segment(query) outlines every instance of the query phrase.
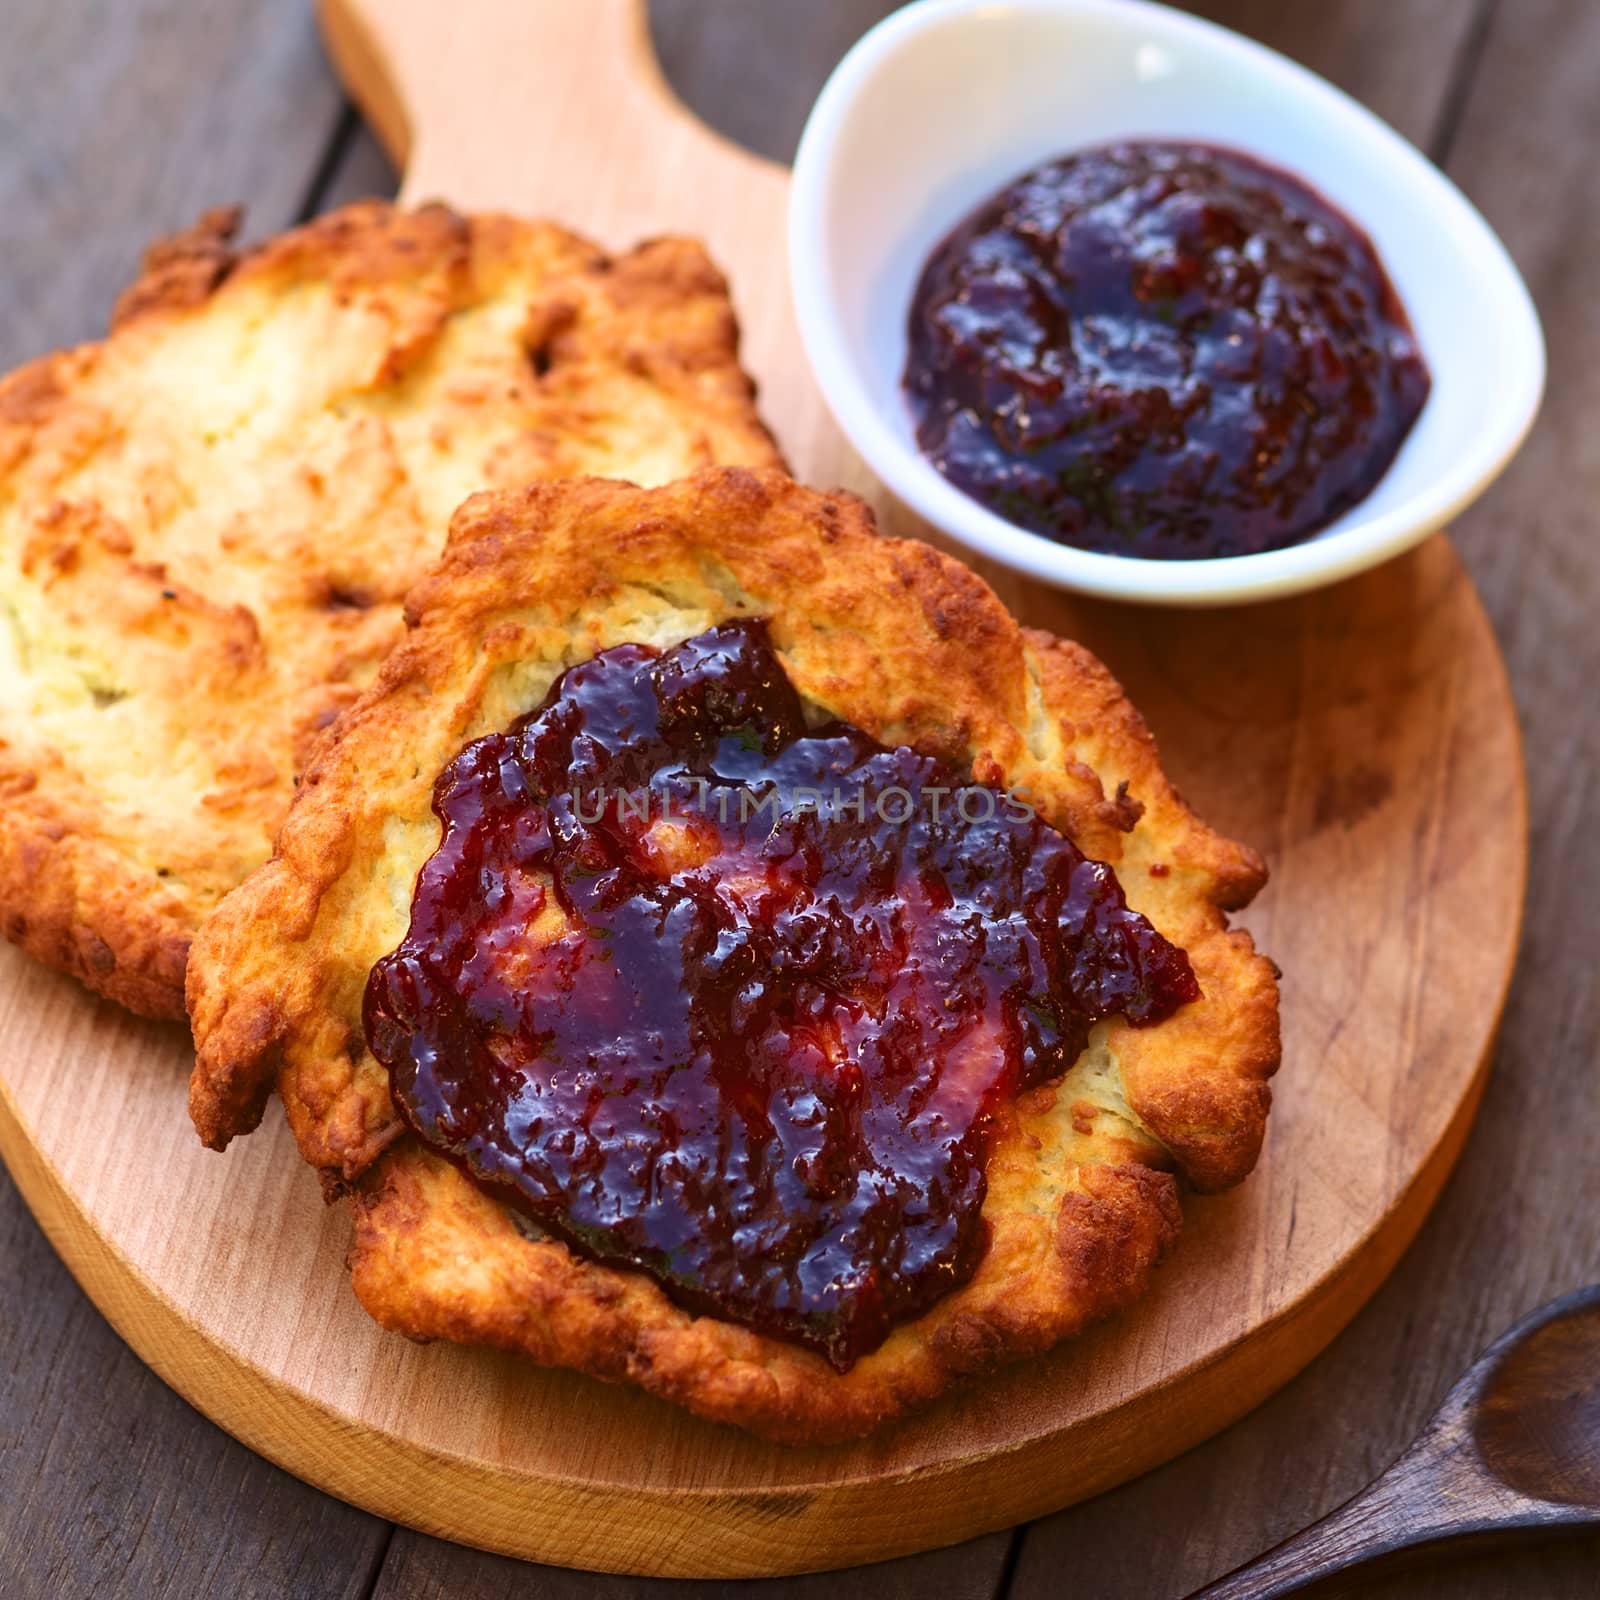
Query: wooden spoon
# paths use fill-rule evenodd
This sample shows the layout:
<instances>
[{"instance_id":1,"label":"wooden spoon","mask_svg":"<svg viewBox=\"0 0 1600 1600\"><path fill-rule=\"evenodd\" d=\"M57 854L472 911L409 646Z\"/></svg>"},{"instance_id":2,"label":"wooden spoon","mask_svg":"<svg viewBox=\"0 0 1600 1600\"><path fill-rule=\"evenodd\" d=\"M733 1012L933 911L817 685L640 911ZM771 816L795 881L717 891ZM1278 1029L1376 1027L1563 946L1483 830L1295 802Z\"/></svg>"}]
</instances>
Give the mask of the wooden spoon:
<instances>
[{"instance_id":1,"label":"wooden spoon","mask_svg":"<svg viewBox=\"0 0 1600 1600\"><path fill-rule=\"evenodd\" d=\"M1382 1476L1343 1506L1246 1565L1189 1596L1189 1600L1275 1600L1363 1566L1375 1571L1409 1565L1443 1544L1481 1548L1573 1528L1600 1526L1600 1284L1541 1307L1490 1347L1457 1383L1414 1443Z\"/></svg>"}]
</instances>

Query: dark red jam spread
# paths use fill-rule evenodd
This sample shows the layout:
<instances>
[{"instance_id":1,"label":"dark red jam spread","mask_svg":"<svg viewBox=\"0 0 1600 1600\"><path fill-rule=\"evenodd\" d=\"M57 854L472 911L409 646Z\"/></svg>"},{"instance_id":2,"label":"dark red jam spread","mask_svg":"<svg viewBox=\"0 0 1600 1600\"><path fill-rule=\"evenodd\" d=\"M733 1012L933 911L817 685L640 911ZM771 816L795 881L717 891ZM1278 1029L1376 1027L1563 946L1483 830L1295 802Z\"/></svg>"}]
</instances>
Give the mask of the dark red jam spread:
<instances>
[{"instance_id":1,"label":"dark red jam spread","mask_svg":"<svg viewBox=\"0 0 1600 1600\"><path fill-rule=\"evenodd\" d=\"M1084 150L1031 171L978 208L930 256L913 299L905 383L921 451L960 490L1018 526L1091 551L1161 559L1220 557L1266 551L1306 539L1367 495L1389 467L1422 407L1431 383L1405 312L1367 235L1301 181L1239 152L1193 144L1134 142Z\"/></svg>"},{"instance_id":2,"label":"dark red jam spread","mask_svg":"<svg viewBox=\"0 0 1600 1600\"><path fill-rule=\"evenodd\" d=\"M811 727L760 621L725 624L666 652L623 644L563 673L539 710L508 731L471 742L441 775L434 798L443 841L419 874L407 939L373 969L366 997L366 1031L401 1113L424 1141L585 1256L648 1273L681 1305L804 1344L842 1369L972 1274L983 1249L986 1137L998 1106L1021 1088L1062 1074L1082 1048L1090 1024L1113 1013L1153 1024L1199 993L1187 956L1126 907L1118 880L1013 796L974 785L950 764L835 721Z\"/></svg>"}]
</instances>

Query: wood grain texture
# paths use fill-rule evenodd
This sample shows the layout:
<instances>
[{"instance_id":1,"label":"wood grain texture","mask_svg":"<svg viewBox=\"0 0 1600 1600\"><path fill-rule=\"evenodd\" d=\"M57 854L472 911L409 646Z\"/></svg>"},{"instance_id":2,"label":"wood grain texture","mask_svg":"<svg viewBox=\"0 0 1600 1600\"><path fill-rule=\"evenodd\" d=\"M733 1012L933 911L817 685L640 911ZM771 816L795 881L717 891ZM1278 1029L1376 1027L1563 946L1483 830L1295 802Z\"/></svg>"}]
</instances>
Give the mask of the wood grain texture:
<instances>
[{"instance_id":1,"label":"wood grain texture","mask_svg":"<svg viewBox=\"0 0 1600 1600\"><path fill-rule=\"evenodd\" d=\"M828 4L756 5L714 0L648 0L653 43L663 74L687 106L709 127L762 156L787 164L792 160L807 115L831 69L863 32L899 7L901 0L828 0Z\"/></svg>"},{"instance_id":2,"label":"wood grain texture","mask_svg":"<svg viewBox=\"0 0 1600 1600\"><path fill-rule=\"evenodd\" d=\"M120 0L83 6L7 4L0 60L0 262L5 298L0 324L0 368L103 330L112 299L129 278L148 239L224 198L247 202L253 231L277 229L295 220L341 102L308 15L270 0L216 0L201 17L179 0ZM227 1594L308 1600L364 1594L385 1548L386 1524L317 1493L235 1443L163 1385L107 1326L52 1252L7 1175L0 1173L0 1589L9 1600L97 1594L137 1596Z\"/></svg>"},{"instance_id":3,"label":"wood grain texture","mask_svg":"<svg viewBox=\"0 0 1600 1600\"><path fill-rule=\"evenodd\" d=\"M1595 934L1596 855L1587 833L1596 748L1585 697L1600 661L1589 621L1600 577L1590 542L1596 459L1580 403L1594 416L1599 328L1580 266L1596 249L1599 199L1584 150L1600 49L1581 4L1527 6L1488 38L1477 91L1466 101L1460 150L1480 149L1476 165L1452 168L1504 232L1563 338L1552 341L1552 388L1543 419L1522 461L1460 531L1503 635L1526 719L1535 795L1534 914L1528 952L1542 963L1536 976L1524 962L1487 1111L1444 1203L1405 1268L1307 1377L1221 1439L1164 1470L1047 1525L1064 1531L1049 1551L1029 1553L1013 1582L1014 1593L1174 1596L1333 1504L1384 1464L1456 1370L1511 1314L1599 1269L1594 1038L1599 1034L1583 929ZM92 1438L144 1432L170 1446L138 1457L139 1492L158 1496L182 1421L218 1443L218 1462L252 1461L152 1381L105 1384L84 1332L64 1335L49 1357L60 1376L47 1403L31 1409L33 1389L16 1353L35 1340L50 1344L55 1309L77 1295L0 1190L0 1206L32 1250L14 1259L28 1292L0 1314L0 1358L18 1369L17 1383L0 1392L0 1487L15 1500L24 1485L28 1519L68 1531L92 1494L103 1485L124 1496L82 1533L78 1572L99 1593L248 1591L254 1538L281 1521L280 1540L302 1552L336 1546L324 1529L295 1509L284 1510L257 1480L234 1495L202 1473L185 1486L199 1547L158 1587L133 1582L103 1530L117 1516L142 1516L130 1485L134 1458L113 1448L52 1451L40 1470L51 1433ZM1462 35L1478 8L1464 0L1404 6L1337 0L1321 7L1210 6L1221 21L1255 25L1279 45L1330 72L1415 139L1460 65ZM668 1591L645 1580L585 1577L528 1568L403 1532L396 1537L381 1591L385 1594L544 1594L615 1596ZM1444 1568L1370 1591L1387 1599L1573 1600L1594 1595L1600 1544ZM915 1588L896 1588L895 1567L771 1584L774 1594L986 1593L970 1562L981 1551L1001 1578L1001 1540L904 1562ZM765 59L731 61L708 26L679 86L702 107L733 70L759 103ZM189 106L222 92L214 82L175 76L159 40L126 47L116 69L128 84L158 83ZM76 241L25 218L7 256L7 276L42 262L41 278ZM65 333L40 334L8 319L3 331L9 358L90 329L104 316L104 297L67 307ZM154 163L138 137L111 142L93 176L97 196ZM96 239L131 261L149 229L136 215L155 195L100 217ZM26 1523L0 1519L0 1561L8 1575L22 1571L6 1592L46 1593L44 1568L17 1569ZM82 134L69 97L54 95L40 111L42 138L70 142ZM311 114L326 79L275 87L284 115ZM201 168L210 153L193 145L170 147L162 159L174 181ZM42 0L21 0L7 11L15 29L52 10ZM228 180L185 201L258 197ZM385 180L376 160L347 192L371 192ZM743 0L696 0L708 15L739 8ZM226 36L228 8L211 7L205 25ZM20 51L0 57L0 70L33 68ZM777 64L783 74L817 70L798 59ZM1537 538L1544 560L1529 567L1526 543ZM95 1436L88 1424L103 1413L113 1434ZM248 135L248 104L235 107Z\"/></svg>"},{"instance_id":4,"label":"wood grain texture","mask_svg":"<svg viewBox=\"0 0 1600 1600\"><path fill-rule=\"evenodd\" d=\"M1465 88L1475 36L1494 0L1382 0L1339 0L1326 4L1284 5L1281 0L1192 0L1181 7L1245 34L1309 66L1357 98L1423 150L1431 153L1450 120L1458 90Z\"/></svg>"},{"instance_id":5,"label":"wood grain texture","mask_svg":"<svg viewBox=\"0 0 1600 1600\"><path fill-rule=\"evenodd\" d=\"M833 0L800 8L755 7L727 0L651 0L652 35L664 75L688 107L714 128L756 152L779 162L791 159L806 114L833 63L866 28L896 7L896 0ZM536 1566L443 1541L404 1527L395 1529L374 1600L505 1600L536 1592L542 1600L667 1600L685 1593L676 1581L575 1572ZM1018 1537L1015 1531L987 1535L964 1544L854 1569L751 1583L696 1585L696 1593L722 1600L758 1589L767 1600L845 1600L857 1594L880 1600L918 1600L934 1594L946 1600L988 1600L1003 1592L1009 1555ZM365 122L360 122L342 144L319 210L369 195L393 196L400 177Z\"/></svg>"},{"instance_id":6,"label":"wood grain texture","mask_svg":"<svg viewBox=\"0 0 1600 1600\"><path fill-rule=\"evenodd\" d=\"M113 299L134 273L145 242L190 223L203 207L237 199L249 202L251 232L275 231L296 219L341 108L341 94L322 56L310 16L275 0L227 0L200 13L191 0L88 0L76 5L7 4L0 52L0 262L4 263L5 314L0 323L0 363L5 367L54 347L100 335Z\"/></svg>"},{"instance_id":7,"label":"wood grain texture","mask_svg":"<svg viewBox=\"0 0 1600 1600\"><path fill-rule=\"evenodd\" d=\"M113 1324L158 1373L245 1443L352 1502L433 1532L559 1564L730 1577L872 1559L983 1532L1110 1486L1203 1438L1295 1373L1371 1293L1422 1220L1471 1120L1480 1062L1503 992L1521 892L1521 788L1516 739L1498 658L1471 589L1442 539L1400 563L1323 594L1244 614L1195 613L1149 628L1147 613L1016 590L1023 614L1085 640L1110 658L1167 739L1168 766L1204 812L1264 847L1279 873L1250 922L1297 980L1285 1019L1289 1058L1317 1065L1282 1082L1263 1168L1238 1192L1189 1205L1183 1246L1141 1306L1037 1363L1002 1374L884 1436L844 1450L783 1451L686 1417L642 1396L478 1351L413 1345L379 1332L347 1293L345 1213L324 1206L280 1119L219 1159L200 1150L182 1118L187 1047L181 1029L138 1022L10 950L0 952L0 1150L55 1246Z\"/></svg>"},{"instance_id":8,"label":"wood grain texture","mask_svg":"<svg viewBox=\"0 0 1600 1600\"><path fill-rule=\"evenodd\" d=\"M682 1600L687 1595L703 1600L849 1600L856 1596L879 1600L996 1600L1003 1590L1009 1536L1001 1532L954 1548L935 1550L881 1564L846 1571L746 1582L739 1581L686 1584L676 1580L606 1575L538 1566L436 1540L400 1527L373 1594L373 1600L512 1600L536 1596L538 1600Z\"/></svg>"},{"instance_id":9,"label":"wood grain texture","mask_svg":"<svg viewBox=\"0 0 1600 1600\"><path fill-rule=\"evenodd\" d=\"M1409 1571L1440 1554L1491 1549L1600 1526L1600 1284L1542 1307L1492 1345L1457 1382L1415 1442L1382 1475L1346 1504L1229 1575L1193 1594L1188 1600L1272 1600L1379 1572Z\"/></svg>"},{"instance_id":10,"label":"wood grain texture","mask_svg":"<svg viewBox=\"0 0 1600 1600\"><path fill-rule=\"evenodd\" d=\"M370 198L392 199L398 190L399 177L392 162L368 126L353 113L348 124L343 128L324 184L318 192L315 207L317 211L326 211L356 200Z\"/></svg>"},{"instance_id":11,"label":"wood grain texture","mask_svg":"<svg viewBox=\"0 0 1600 1600\"><path fill-rule=\"evenodd\" d=\"M882 1437L848 1449L786 1453L565 1374L445 1346L422 1350L379 1335L344 1290L344 1214L323 1210L279 1123L218 1161L195 1147L181 1112L184 1039L91 1005L74 987L8 953L0 982L0 1147L52 1240L116 1326L159 1373L247 1443L346 1498L429 1531L570 1565L699 1576L784 1572L892 1555L986 1531L1118 1483L1214 1431L1288 1378L1351 1317L1409 1241L1461 1146L1507 977L1523 886L1522 793L1515 725L1492 635L1447 543L1436 539L1412 558L1318 596L1239 614L1163 615L1071 600L992 572L1000 591L1024 619L1086 641L1112 665L1165 740L1170 771L1208 817L1266 851L1278 877L1250 924L1295 977L1285 1028L1289 1061L1316 1064L1284 1081L1263 1171L1236 1195L1191 1206L1184 1250L1137 1311L1029 1367L1007 1373ZM780 250L787 186L782 170L708 134L661 86L632 0L585 5L469 0L446 17L428 0L336 0L322 14L332 49L364 109L407 169L406 194L551 214L613 246L669 227L702 234L730 273L764 407L802 477L861 488L890 527L909 527L853 460L814 391L792 324ZM536 60L544 92L529 97L514 64ZM183 1210L181 1230L152 1216L152 1194Z\"/></svg>"},{"instance_id":12,"label":"wood grain texture","mask_svg":"<svg viewBox=\"0 0 1600 1600\"><path fill-rule=\"evenodd\" d=\"M112 1592L133 1595L229 1593L314 1600L362 1595L383 1551L384 1524L331 1500L246 1452L173 1395L112 1332L56 1261L6 1175L0 1172L0 1281L23 1290L8 1292L0 1309L0 1485L0 1584L9 1600Z\"/></svg>"},{"instance_id":13,"label":"wood grain texture","mask_svg":"<svg viewBox=\"0 0 1600 1600\"><path fill-rule=\"evenodd\" d=\"M1592 713L1600 650L1592 620L1600 601L1595 532L1600 476L1592 419L1600 412L1600 323L1585 263L1600 250L1600 107L1592 90L1600 71L1600 15L1587 3L1519 3L1496 8L1445 165L1508 242L1550 330L1551 374L1544 411L1518 461L1453 532L1496 622L1523 717L1531 800L1531 877L1524 947L1482 1113L1459 1170L1401 1269L1326 1356L1240 1426L1147 1479L1027 1530L1012 1589L1023 1600L1057 1594L1064 1561L1095 1571L1097 1600L1184 1594L1345 1500L1396 1456L1454 1378L1493 1335L1544 1299L1600 1277L1600 996L1592 960L1578 952L1600 929L1600 863L1593 792L1600 765L1600 723ZM1600 1590L1600 1541L1591 1536L1539 1551L1476 1555L1397 1578L1353 1581L1347 1592L1373 1600L1592 1600ZM1304 44L1300 18L1342 11L1336 6L1282 8L1278 46ZM1442 112L1450 95L1419 77L1416 95ZM1329 71L1329 60L1308 54L1308 65ZM1399 28L1412 8L1390 8Z\"/></svg>"}]
</instances>

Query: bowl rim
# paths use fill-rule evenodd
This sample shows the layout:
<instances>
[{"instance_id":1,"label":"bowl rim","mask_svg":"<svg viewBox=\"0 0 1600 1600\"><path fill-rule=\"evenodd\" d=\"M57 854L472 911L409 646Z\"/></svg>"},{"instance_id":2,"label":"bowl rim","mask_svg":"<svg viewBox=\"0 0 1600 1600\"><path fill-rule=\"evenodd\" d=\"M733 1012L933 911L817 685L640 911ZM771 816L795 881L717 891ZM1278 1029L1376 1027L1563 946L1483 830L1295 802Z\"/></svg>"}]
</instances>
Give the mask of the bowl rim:
<instances>
[{"instance_id":1,"label":"bowl rim","mask_svg":"<svg viewBox=\"0 0 1600 1600\"><path fill-rule=\"evenodd\" d=\"M1500 238L1457 186L1413 145L1363 104L1304 66L1232 30L1151 0L915 0L865 33L835 68L811 110L796 154L788 217L789 279L802 344L830 412L868 467L901 502L964 546L1037 580L1105 598L1173 605L1213 605L1284 596L1335 582L1403 553L1461 511L1486 489L1519 448L1537 415L1546 380L1546 353L1540 320L1524 281ZM1497 421L1444 472L1384 512L1277 550L1241 556L1170 561L1084 551L1015 526L966 496L895 432L863 382L827 284L831 254L825 212L840 131L860 95L886 63L918 35L970 20L975 13L1076 15L1106 20L1131 32L1189 40L1228 54L1307 97L1338 126L1359 128L1443 206L1480 256L1480 272L1496 286L1496 306L1517 322L1506 344L1513 357L1495 374Z\"/></svg>"}]
</instances>

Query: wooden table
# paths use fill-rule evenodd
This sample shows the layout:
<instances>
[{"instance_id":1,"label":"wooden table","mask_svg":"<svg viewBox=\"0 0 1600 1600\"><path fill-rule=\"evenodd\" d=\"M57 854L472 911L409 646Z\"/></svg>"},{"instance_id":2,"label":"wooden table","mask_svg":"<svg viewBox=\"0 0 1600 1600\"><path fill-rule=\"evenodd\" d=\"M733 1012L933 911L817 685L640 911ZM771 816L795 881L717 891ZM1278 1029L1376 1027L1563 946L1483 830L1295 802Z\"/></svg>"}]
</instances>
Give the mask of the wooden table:
<instances>
[{"instance_id":1,"label":"wooden table","mask_svg":"<svg viewBox=\"0 0 1600 1600\"><path fill-rule=\"evenodd\" d=\"M1524 949L1483 1111L1455 1178L1402 1266L1356 1323L1300 1378L1230 1432L1132 1485L1037 1524L886 1566L766 1585L775 1596L1067 1596L1138 1600L1181 1595L1341 1501L1389 1461L1484 1342L1542 1299L1600 1277L1600 858L1591 788L1600 772L1600 396L1600 7L1591 0L1214 0L1194 8L1294 55L1367 102L1449 170L1505 238L1539 302L1551 350L1545 413L1517 463L1454 532L1499 630L1523 717L1532 811L1532 868ZM0 74L0 365L95 334L144 241L223 199L248 201L252 231L273 230L359 194L391 192L395 178L333 83L305 8L274 0L103 0L91 7L8 0ZM432 1540L343 1506L265 1464L193 1412L140 1365L82 1297L0 1172L0 1589L11 1600L48 1595L573 1597L600 1600L665 1593L671 1584L532 1568ZM670 78L706 119L758 149L786 157L825 71L888 0L653 0L656 39ZM1548 1549L1464 1560L1351 1591L1378 1600L1573 1600L1600 1595L1600 1537Z\"/></svg>"}]
</instances>

